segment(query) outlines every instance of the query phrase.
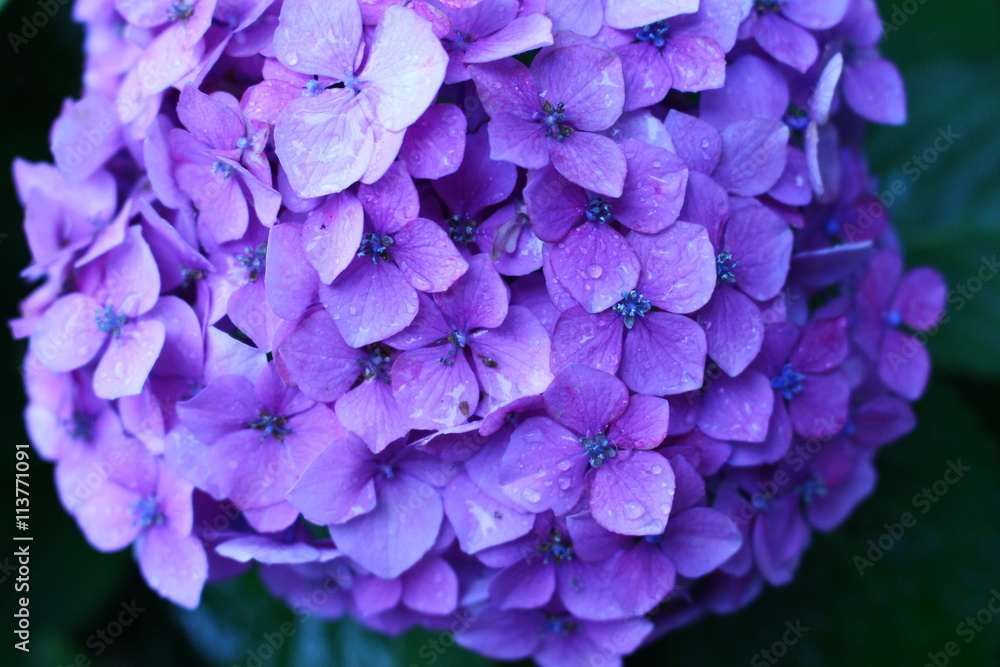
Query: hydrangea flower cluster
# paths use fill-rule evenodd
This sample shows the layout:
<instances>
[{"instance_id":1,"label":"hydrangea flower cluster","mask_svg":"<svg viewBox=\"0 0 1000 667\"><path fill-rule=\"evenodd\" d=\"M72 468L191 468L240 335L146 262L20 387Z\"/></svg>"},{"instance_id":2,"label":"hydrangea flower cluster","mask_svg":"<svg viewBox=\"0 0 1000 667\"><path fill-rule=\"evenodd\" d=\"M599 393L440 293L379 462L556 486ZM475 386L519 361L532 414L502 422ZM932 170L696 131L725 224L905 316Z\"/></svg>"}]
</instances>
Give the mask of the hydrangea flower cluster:
<instances>
[{"instance_id":1,"label":"hydrangea flower cluster","mask_svg":"<svg viewBox=\"0 0 1000 667\"><path fill-rule=\"evenodd\" d=\"M17 161L14 172L34 261L23 276L38 283L11 327L28 340L26 422L38 455L54 462L60 499L96 549L133 548L148 585L180 606L196 607L205 584L256 567L269 589L303 614L350 615L387 634L416 625L455 632L459 644L497 659L534 658L540 665L614 665L638 646L707 612L730 612L748 603L765 585L789 582L814 531L831 531L874 488L876 451L915 427L909 404L923 393L930 367L919 333L933 330L942 313L946 287L933 269L903 270L898 242L874 190L861 147L865 122L903 123L906 104L898 71L877 54L880 24L873 0L92 0L74 8L87 33L83 95L66 103L50 134L54 165Z\"/></svg>"}]
</instances>

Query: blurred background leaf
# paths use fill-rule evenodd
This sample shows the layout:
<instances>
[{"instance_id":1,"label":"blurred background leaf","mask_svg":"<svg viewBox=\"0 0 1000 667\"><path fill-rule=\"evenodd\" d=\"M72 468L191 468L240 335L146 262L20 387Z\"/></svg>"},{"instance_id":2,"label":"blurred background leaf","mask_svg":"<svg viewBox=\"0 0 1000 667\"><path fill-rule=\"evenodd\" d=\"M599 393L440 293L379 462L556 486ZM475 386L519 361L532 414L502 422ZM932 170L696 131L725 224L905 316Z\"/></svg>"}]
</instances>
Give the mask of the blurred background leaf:
<instances>
[{"instance_id":1,"label":"blurred background leaf","mask_svg":"<svg viewBox=\"0 0 1000 667\"><path fill-rule=\"evenodd\" d=\"M903 128L877 128L869 145L873 170L882 177L878 188L898 227L910 265L932 264L944 274L952 291L949 300L950 318L929 341L935 363L940 367L995 379L1000 377L1000 354L996 354L997 334L1000 329L1000 265L1000 189L996 180L1000 169L1000 125L996 116L1000 105L1000 88L995 81L1000 61L996 56L967 64L958 61L923 63L906 74L911 116Z\"/></svg>"}]
</instances>

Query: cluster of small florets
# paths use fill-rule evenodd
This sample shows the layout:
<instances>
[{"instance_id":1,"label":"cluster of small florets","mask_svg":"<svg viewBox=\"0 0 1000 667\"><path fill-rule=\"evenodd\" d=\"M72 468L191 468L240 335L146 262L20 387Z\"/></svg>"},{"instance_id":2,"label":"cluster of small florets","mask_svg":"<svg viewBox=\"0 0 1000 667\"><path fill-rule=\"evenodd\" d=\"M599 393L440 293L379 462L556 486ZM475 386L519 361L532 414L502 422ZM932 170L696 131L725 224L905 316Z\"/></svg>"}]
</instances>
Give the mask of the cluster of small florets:
<instances>
[{"instance_id":1,"label":"cluster of small florets","mask_svg":"<svg viewBox=\"0 0 1000 667\"><path fill-rule=\"evenodd\" d=\"M728 612L750 601L763 585L789 582L814 530L831 530L874 488L874 452L915 426L909 403L924 391L930 365L919 334L937 326L946 289L929 268L902 272L899 248L866 169L861 143L865 122L902 123L906 109L899 74L875 50L881 28L873 0L141 0L77 4L87 31L84 93L66 104L51 133L55 165L17 162L14 169L34 261L23 275L39 282L11 328L31 342L25 369L28 430L40 456L53 461L61 499L96 549L133 547L148 585L180 605L195 607L206 583L256 567L269 588L302 613L334 618L346 613L386 633L417 625L455 631L458 643L500 660L534 656L541 665L613 665L644 642L707 611Z\"/></svg>"}]
</instances>

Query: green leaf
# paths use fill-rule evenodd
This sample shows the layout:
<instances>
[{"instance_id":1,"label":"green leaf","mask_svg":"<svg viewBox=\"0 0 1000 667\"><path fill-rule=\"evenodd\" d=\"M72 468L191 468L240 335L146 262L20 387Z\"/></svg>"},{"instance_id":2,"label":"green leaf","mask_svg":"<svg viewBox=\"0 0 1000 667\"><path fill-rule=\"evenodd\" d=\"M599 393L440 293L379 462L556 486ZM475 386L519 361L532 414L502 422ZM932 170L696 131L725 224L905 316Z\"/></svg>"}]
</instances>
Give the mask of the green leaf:
<instances>
[{"instance_id":1,"label":"green leaf","mask_svg":"<svg viewBox=\"0 0 1000 667\"><path fill-rule=\"evenodd\" d=\"M762 656L756 663L752 659L781 639L789 623L799 621L809 629L781 660L782 665L821 665L831 667L863 665L922 665L928 661L927 652L941 652L948 641L956 641L961 653L953 665L995 665L1000 638L995 626L977 634L968 642L957 626L986 605L1000 583L996 577L1000 541L991 538L1000 522L1000 466L996 444L956 390L946 383L936 382L918 408L920 423L917 432L879 454L877 465L881 476L875 495L861 505L844 526L830 534L816 536L794 581L783 588L768 590L750 607L730 616L712 618L668 636L662 643L644 650L642 658L658 658L658 663L722 665L769 664ZM916 521L897 538L881 538L892 543L861 576L853 558L861 556L887 532L886 525L898 524L906 511L914 515ZM950 460L972 468L944 491L924 514L922 501L913 497L943 479Z\"/></svg>"}]
</instances>

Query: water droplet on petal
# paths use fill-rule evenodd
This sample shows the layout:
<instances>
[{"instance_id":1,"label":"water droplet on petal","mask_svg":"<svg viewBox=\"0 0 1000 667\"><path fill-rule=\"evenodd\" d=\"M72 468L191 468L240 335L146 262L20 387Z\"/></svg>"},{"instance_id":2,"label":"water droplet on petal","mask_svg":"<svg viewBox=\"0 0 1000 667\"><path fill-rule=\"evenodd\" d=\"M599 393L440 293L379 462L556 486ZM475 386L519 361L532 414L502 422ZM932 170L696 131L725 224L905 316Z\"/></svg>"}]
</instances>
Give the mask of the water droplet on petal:
<instances>
[{"instance_id":1,"label":"water droplet on petal","mask_svg":"<svg viewBox=\"0 0 1000 667\"><path fill-rule=\"evenodd\" d=\"M631 520L638 519L644 513L644 509L639 503L632 501L629 502L624 505L624 513L625 517Z\"/></svg>"}]
</instances>

